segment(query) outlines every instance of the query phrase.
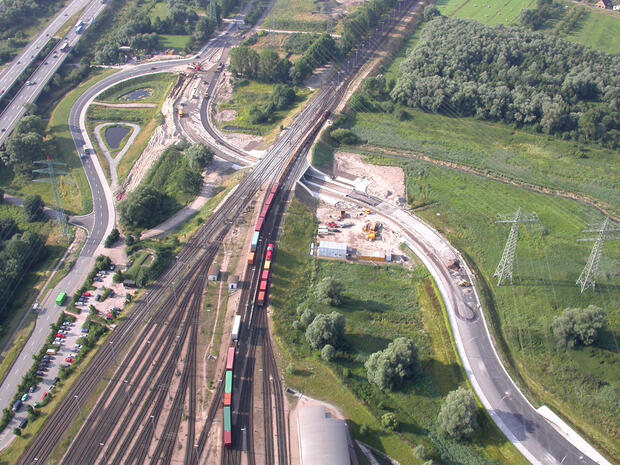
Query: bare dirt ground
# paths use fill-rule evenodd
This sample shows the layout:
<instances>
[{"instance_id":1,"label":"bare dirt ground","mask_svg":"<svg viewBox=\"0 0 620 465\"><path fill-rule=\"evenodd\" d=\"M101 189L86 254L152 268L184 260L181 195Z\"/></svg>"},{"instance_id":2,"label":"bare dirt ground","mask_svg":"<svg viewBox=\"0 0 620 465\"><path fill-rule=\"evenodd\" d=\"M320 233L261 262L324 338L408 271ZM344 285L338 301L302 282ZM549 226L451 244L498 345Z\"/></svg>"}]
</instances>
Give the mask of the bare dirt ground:
<instances>
[{"instance_id":1,"label":"bare dirt ground","mask_svg":"<svg viewBox=\"0 0 620 465\"><path fill-rule=\"evenodd\" d=\"M133 166L128 175L121 185L121 190L127 193L132 191L137 187L153 165L166 148L180 140L180 135L175 127L173 114L174 110L174 98L168 97L164 102L161 112L164 118L163 124L157 127L143 152Z\"/></svg>"},{"instance_id":2,"label":"bare dirt ground","mask_svg":"<svg viewBox=\"0 0 620 465\"><path fill-rule=\"evenodd\" d=\"M337 174L342 172L359 177L370 179L371 181L366 190L367 194L394 201L394 199L405 198L406 190L404 173L402 168L373 165L363 162L361 154L342 152L338 152L334 154L334 172Z\"/></svg>"}]
</instances>

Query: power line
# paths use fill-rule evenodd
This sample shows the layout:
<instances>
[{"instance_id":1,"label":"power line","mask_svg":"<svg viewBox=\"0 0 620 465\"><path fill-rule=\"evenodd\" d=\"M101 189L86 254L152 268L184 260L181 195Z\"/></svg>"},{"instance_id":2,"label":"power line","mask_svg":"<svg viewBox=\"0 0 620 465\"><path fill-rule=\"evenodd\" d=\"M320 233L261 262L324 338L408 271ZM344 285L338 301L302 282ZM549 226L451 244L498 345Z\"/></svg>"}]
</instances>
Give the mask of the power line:
<instances>
[{"instance_id":1,"label":"power line","mask_svg":"<svg viewBox=\"0 0 620 465\"><path fill-rule=\"evenodd\" d=\"M618 240L620 237L608 237L609 234L620 231L620 228L612 227L609 217L607 217L599 226L595 226L582 232L587 233L598 233L597 238L590 238L580 239L577 241L595 241L594 245L587 262L583 270L576 283L581 286L581 294L588 288L595 289L596 279L598 272L602 255L602 252L605 241L612 240Z\"/></svg>"},{"instance_id":2,"label":"power line","mask_svg":"<svg viewBox=\"0 0 620 465\"><path fill-rule=\"evenodd\" d=\"M496 224L512 224L511 229L502 256L493 276L494 278L498 278L498 286L500 286L503 280L509 278L511 286L513 283L513 274L514 260L520 225L523 223L540 223L539 219L533 214L524 216L519 208L515 214L513 219L508 219L495 221Z\"/></svg>"},{"instance_id":3,"label":"power line","mask_svg":"<svg viewBox=\"0 0 620 465\"><path fill-rule=\"evenodd\" d=\"M61 227L61 232L63 237L67 238L71 236L67 222L67 217L62 209L56 181L56 175L64 175L68 173L55 168L55 166L66 167L65 163L54 161L53 162L48 156L46 160L40 160L32 162L36 165L46 165L46 168L38 169L33 170L33 173L45 174L48 177L32 180L35 182L41 182L50 183L52 187L54 198L55 207L57 214L57 219Z\"/></svg>"}]
</instances>

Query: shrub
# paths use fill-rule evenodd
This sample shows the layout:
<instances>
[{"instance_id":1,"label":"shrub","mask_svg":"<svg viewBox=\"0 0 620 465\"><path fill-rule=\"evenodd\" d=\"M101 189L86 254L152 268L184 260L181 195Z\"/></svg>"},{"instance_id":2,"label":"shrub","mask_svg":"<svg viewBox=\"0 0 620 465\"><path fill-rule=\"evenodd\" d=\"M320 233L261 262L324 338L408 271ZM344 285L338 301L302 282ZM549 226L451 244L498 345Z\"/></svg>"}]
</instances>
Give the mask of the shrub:
<instances>
[{"instance_id":1,"label":"shrub","mask_svg":"<svg viewBox=\"0 0 620 465\"><path fill-rule=\"evenodd\" d=\"M565 309L561 315L555 317L550 328L558 344L567 348L571 348L578 344L587 345L593 344L597 339L599 330L605 325L606 316L602 309L596 306L590 305L586 309L572 308Z\"/></svg>"},{"instance_id":2,"label":"shrub","mask_svg":"<svg viewBox=\"0 0 620 465\"><path fill-rule=\"evenodd\" d=\"M385 413L381 418L381 423L383 427L389 431L394 431L398 429L399 425L399 423L394 413Z\"/></svg>"},{"instance_id":3,"label":"shrub","mask_svg":"<svg viewBox=\"0 0 620 465\"><path fill-rule=\"evenodd\" d=\"M329 362L333 361L336 355L336 351L334 347L332 345L328 344L326 345L325 345L321 351L321 357L324 361Z\"/></svg>"},{"instance_id":4,"label":"shrub","mask_svg":"<svg viewBox=\"0 0 620 465\"><path fill-rule=\"evenodd\" d=\"M315 318L315 313L310 309L305 309L301 315L299 320L301 325L305 327L309 326L313 321Z\"/></svg>"},{"instance_id":5,"label":"shrub","mask_svg":"<svg viewBox=\"0 0 620 465\"><path fill-rule=\"evenodd\" d=\"M326 305L339 306L342 301L342 284L338 281L330 277L325 277L319 283L315 291L315 296L318 301Z\"/></svg>"},{"instance_id":6,"label":"shrub","mask_svg":"<svg viewBox=\"0 0 620 465\"><path fill-rule=\"evenodd\" d=\"M27 221L32 222L38 221L42 218L43 212L44 203L39 195L30 195L25 198L23 202L23 206Z\"/></svg>"},{"instance_id":7,"label":"shrub","mask_svg":"<svg viewBox=\"0 0 620 465\"><path fill-rule=\"evenodd\" d=\"M440 411L438 418L438 426L444 433L457 440L468 438L473 434L477 425L476 418L476 412L477 408L473 394L469 391L459 386L458 389L449 393L446 397Z\"/></svg>"},{"instance_id":8,"label":"shrub","mask_svg":"<svg viewBox=\"0 0 620 465\"><path fill-rule=\"evenodd\" d=\"M114 228L107 237L105 241L105 248L110 248L119 239L120 235L118 229Z\"/></svg>"},{"instance_id":9,"label":"shrub","mask_svg":"<svg viewBox=\"0 0 620 465\"><path fill-rule=\"evenodd\" d=\"M288 364L285 371L286 371L286 373L290 375L294 375L296 371L296 367L294 363L292 363L292 362Z\"/></svg>"},{"instance_id":10,"label":"shrub","mask_svg":"<svg viewBox=\"0 0 620 465\"><path fill-rule=\"evenodd\" d=\"M351 145L358 144L359 140L358 136L350 130L348 129L339 128L334 130L330 133L331 137L340 144L344 144Z\"/></svg>"},{"instance_id":11,"label":"shrub","mask_svg":"<svg viewBox=\"0 0 620 465\"><path fill-rule=\"evenodd\" d=\"M394 340L385 350L377 352L371 355L365 364L367 372L368 381L376 385L382 389L387 389L391 390L400 385L404 379L413 376L418 373L420 369L417 346L408 338L401 337Z\"/></svg>"},{"instance_id":12,"label":"shrub","mask_svg":"<svg viewBox=\"0 0 620 465\"><path fill-rule=\"evenodd\" d=\"M305 335L307 341L311 348L316 349L322 349L325 345L329 344L333 346L337 346L344 335L345 327L345 319L339 312L333 312L330 314L322 314L317 316L311 324L307 327Z\"/></svg>"},{"instance_id":13,"label":"shrub","mask_svg":"<svg viewBox=\"0 0 620 465\"><path fill-rule=\"evenodd\" d=\"M364 436L368 434L369 429L368 425L364 424L362 424L359 429L359 434L362 436Z\"/></svg>"}]
</instances>

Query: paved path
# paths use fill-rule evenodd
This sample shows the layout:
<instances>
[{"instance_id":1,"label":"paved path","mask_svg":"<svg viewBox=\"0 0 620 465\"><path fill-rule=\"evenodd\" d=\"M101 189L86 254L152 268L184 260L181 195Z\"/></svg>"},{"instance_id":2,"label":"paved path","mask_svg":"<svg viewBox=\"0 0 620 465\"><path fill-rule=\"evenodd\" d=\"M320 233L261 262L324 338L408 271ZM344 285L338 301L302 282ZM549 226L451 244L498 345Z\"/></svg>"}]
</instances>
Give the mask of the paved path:
<instances>
[{"instance_id":1,"label":"paved path","mask_svg":"<svg viewBox=\"0 0 620 465\"><path fill-rule=\"evenodd\" d=\"M102 123L95 127L95 134L99 147L104 154L110 168L111 186L111 190L114 191L118 185L117 166L132 145L134 141L141 129L138 124L127 122L111 122L109 123ZM102 137L101 130L105 127L117 125L122 125L132 127L132 133L122 150L118 153L116 157L112 157Z\"/></svg>"},{"instance_id":2,"label":"paved path","mask_svg":"<svg viewBox=\"0 0 620 465\"><path fill-rule=\"evenodd\" d=\"M92 104L105 107L116 108L156 108L158 104L148 103L137 103L117 104L93 101Z\"/></svg>"}]
</instances>

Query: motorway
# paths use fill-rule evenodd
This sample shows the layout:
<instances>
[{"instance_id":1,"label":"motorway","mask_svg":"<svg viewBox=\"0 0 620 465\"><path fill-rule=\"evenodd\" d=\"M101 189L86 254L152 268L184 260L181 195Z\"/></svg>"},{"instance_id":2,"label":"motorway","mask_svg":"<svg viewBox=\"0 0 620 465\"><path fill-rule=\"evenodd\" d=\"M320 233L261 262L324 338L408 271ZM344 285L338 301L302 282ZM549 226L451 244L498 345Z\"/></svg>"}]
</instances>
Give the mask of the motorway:
<instances>
[{"instance_id":1,"label":"motorway","mask_svg":"<svg viewBox=\"0 0 620 465\"><path fill-rule=\"evenodd\" d=\"M36 37L25 46L22 50L7 66L0 74L0 101L14 84L17 79L34 60L48 42L62 27L71 17L90 3L94 4L101 2L98 0L73 0L60 12L53 19Z\"/></svg>"},{"instance_id":2,"label":"motorway","mask_svg":"<svg viewBox=\"0 0 620 465\"><path fill-rule=\"evenodd\" d=\"M73 26L65 36L46 57L42 58L42 62L29 78L32 85L24 84L4 110L0 116L0 146L4 143L14 126L24 114L26 110L24 106L35 101L49 81L67 57L68 53L59 51L64 42L69 44L70 49L76 45L82 34L76 34ZM80 17L87 27L91 20L97 17L106 5L97 0L87 5ZM11 84L21 74L9 67L7 77L7 85ZM44 43L50 39L45 37L33 41L33 45L27 46L28 51L33 47L38 47L38 40ZM16 70L22 69L24 62L16 66ZM68 18L63 15L64 20Z\"/></svg>"}]
</instances>

